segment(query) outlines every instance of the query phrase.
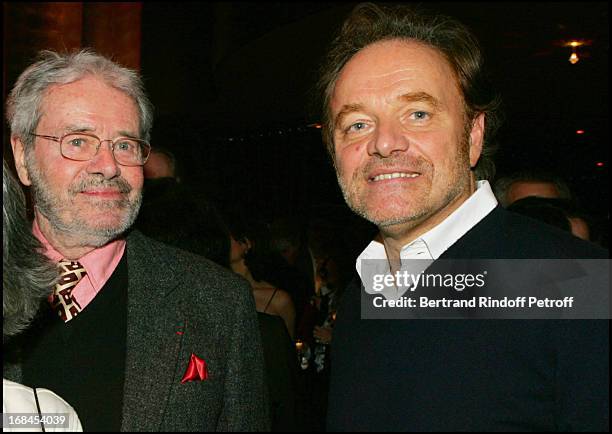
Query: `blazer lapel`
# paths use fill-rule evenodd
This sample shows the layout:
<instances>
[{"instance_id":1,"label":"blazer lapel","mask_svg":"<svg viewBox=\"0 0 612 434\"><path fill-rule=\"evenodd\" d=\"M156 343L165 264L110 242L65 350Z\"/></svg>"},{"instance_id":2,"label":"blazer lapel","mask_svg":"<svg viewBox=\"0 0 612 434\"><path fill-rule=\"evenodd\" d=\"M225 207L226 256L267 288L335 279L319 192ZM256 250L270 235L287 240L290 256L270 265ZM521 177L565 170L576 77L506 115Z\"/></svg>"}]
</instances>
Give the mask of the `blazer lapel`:
<instances>
[{"instance_id":1,"label":"blazer lapel","mask_svg":"<svg viewBox=\"0 0 612 434\"><path fill-rule=\"evenodd\" d=\"M127 246L129 283L128 294L126 357L122 431L159 431L163 420L164 413L172 388L177 377L178 361L182 340L184 324L183 312L178 303L169 295L178 285L180 276L175 276L172 269L162 262L163 258L145 237L134 231L128 238Z\"/></svg>"}]
</instances>

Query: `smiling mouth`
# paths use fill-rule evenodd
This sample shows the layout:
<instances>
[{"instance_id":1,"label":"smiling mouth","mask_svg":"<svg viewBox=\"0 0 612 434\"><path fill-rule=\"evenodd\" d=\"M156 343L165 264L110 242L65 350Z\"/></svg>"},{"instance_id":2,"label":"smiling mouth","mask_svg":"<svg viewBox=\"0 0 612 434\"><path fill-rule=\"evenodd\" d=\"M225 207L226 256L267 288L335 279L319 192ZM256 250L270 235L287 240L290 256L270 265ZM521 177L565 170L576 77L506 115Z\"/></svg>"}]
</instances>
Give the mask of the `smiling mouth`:
<instances>
[{"instance_id":1,"label":"smiling mouth","mask_svg":"<svg viewBox=\"0 0 612 434\"><path fill-rule=\"evenodd\" d=\"M371 178L369 178L368 182L376 182L380 181L401 178L415 178L421 175L420 173L414 172L392 172L394 173L381 174Z\"/></svg>"}]
</instances>

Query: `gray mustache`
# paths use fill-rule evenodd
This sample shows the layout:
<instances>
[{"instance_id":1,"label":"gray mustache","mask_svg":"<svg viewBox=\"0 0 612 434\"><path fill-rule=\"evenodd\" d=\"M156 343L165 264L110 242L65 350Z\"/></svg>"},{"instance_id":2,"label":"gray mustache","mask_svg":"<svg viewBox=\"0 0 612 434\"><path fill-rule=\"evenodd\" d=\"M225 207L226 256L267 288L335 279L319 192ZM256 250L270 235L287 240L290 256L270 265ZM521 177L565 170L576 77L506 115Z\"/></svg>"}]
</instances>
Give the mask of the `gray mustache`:
<instances>
[{"instance_id":1,"label":"gray mustache","mask_svg":"<svg viewBox=\"0 0 612 434\"><path fill-rule=\"evenodd\" d=\"M124 193L128 193L132 191L132 187L125 179L121 178L114 179L112 180L96 179L89 178L91 179L85 179L80 181L71 188L71 193L76 193L84 190L91 187L105 187L116 188L119 192Z\"/></svg>"}]
</instances>

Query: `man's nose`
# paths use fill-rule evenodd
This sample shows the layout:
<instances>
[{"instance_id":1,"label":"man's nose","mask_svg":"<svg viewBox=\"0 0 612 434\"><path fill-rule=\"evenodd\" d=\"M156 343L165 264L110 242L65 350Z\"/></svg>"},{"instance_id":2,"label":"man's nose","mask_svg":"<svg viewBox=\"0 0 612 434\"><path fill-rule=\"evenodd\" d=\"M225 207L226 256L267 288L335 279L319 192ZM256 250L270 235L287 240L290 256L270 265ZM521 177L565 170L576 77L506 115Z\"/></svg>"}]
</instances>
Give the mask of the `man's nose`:
<instances>
[{"instance_id":1,"label":"man's nose","mask_svg":"<svg viewBox=\"0 0 612 434\"><path fill-rule=\"evenodd\" d=\"M390 120L380 121L377 126L373 138L368 147L368 153L371 155L378 155L384 158L391 156L393 152L406 151L409 146L409 140L398 121Z\"/></svg>"},{"instance_id":2,"label":"man's nose","mask_svg":"<svg viewBox=\"0 0 612 434\"><path fill-rule=\"evenodd\" d=\"M96 154L89 162L87 170L89 174L102 174L105 179L111 179L117 176L121 173L120 167L115 158L113 152L112 140L102 140Z\"/></svg>"}]
</instances>

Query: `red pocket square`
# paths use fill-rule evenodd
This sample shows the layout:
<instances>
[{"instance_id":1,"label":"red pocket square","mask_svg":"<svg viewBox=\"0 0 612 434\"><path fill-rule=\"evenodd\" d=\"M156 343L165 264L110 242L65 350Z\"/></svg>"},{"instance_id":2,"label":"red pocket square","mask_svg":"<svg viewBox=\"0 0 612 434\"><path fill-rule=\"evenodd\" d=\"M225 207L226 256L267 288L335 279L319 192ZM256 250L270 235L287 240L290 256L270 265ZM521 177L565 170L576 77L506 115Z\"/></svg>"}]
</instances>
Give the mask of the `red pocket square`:
<instances>
[{"instance_id":1,"label":"red pocket square","mask_svg":"<svg viewBox=\"0 0 612 434\"><path fill-rule=\"evenodd\" d=\"M208 374L206 362L192 353L190 359L187 369L181 381L183 383L190 381L203 381L208 378Z\"/></svg>"}]
</instances>

